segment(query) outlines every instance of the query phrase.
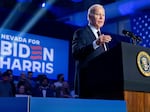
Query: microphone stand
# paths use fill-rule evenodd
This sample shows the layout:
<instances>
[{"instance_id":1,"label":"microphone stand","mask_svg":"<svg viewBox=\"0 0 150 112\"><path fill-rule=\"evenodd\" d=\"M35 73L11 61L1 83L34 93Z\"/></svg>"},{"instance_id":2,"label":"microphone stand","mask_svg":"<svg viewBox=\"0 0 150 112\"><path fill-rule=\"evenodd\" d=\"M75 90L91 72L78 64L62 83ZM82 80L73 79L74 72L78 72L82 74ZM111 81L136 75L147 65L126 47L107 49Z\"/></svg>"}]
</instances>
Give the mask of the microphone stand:
<instances>
[{"instance_id":1,"label":"microphone stand","mask_svg":"<svg viewBox=\"0 0 150 112\"><path fill-rule=\"evenodd\" d=\"M136 43L142 40L140 40L132 33L130 36L132 40L133 45L134 45L138 44Z\"/></svg>"},{"instance_id":2,"label":"microphone stand","mask_svg":"<svg viewBox=\"0 0 150 112\"><path fill-rule=\"evenodd\" d=\"M132 41L132 42L135 46L137 43L138 42L142 41L141 40L141 38L137 36L133 33L125 30L123 30L122 33L126 36L131 37Z\"/></svg>"},{"instance_id":3,"label":"microphone stand","mask_svg":"<svg viewBox=\"0 0 150 112\"><path fill-rule=\"evenodd\" d=\"M133 34L131 39L132 39L133 46L134 45L136 45L138 40L136 38Z\"/></svg>"}]
</instances>

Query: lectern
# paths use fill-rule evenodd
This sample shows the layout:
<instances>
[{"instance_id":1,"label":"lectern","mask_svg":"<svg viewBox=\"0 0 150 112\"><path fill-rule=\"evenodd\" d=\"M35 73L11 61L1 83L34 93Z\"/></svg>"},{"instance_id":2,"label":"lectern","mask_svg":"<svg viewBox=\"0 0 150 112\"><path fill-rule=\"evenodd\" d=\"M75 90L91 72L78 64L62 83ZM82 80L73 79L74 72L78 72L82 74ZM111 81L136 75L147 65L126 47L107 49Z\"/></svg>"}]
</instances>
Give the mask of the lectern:
<instances>
[{"instance_id":1,"label":"lectern","mask_svg":"<svg viewBox=\"0 0 150 112\"><path fill-rule=\"evenodd\" d=\"M143 51L149 54L150 56L150 49L141 46L130 44L132 43L121 42L113 48L99 56L93 60L89 62L88 74L87 75L85 79L86 79L84 86L80 86L85 88L79 88L82 90L87 91L82 94L83 97L85 93L85 98L107 99L118 100L127 100L128 112L150 112L150 77L148 76L144 76L141 72L138 66L137 59L139 52ZM148 59L150 59L149 56Z\"/></svg>"}]
</instances>

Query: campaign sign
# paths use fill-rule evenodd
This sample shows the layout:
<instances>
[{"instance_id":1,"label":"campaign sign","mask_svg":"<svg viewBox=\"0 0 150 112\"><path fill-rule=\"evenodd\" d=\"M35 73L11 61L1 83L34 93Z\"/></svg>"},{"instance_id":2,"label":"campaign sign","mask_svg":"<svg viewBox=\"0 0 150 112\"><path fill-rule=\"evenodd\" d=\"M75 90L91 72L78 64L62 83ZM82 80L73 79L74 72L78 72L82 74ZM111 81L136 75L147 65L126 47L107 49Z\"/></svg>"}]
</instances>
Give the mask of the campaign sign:
<instances>
[{"instance_id":1,"label":"campaign sign","mask_svg":"<svg viewBox=\"0 0 150 112\"><path fill-rule=\"evenodd\" d=\"M33 77L35 77L40 74L44 74L48 76L48 78L52 79L56 79L57 78L57 74L62 73L64 74L64 77L67 81L68 77L68 68L69 42L64 40L56 39L53 38L36 35L14 31L6 29L0 29L0 70L3 72L8 69L9 69L13 70L13 74L17 76L19 76L21 72L26 72L30 71L34 72Z\"/></svg>"}]
</instances>

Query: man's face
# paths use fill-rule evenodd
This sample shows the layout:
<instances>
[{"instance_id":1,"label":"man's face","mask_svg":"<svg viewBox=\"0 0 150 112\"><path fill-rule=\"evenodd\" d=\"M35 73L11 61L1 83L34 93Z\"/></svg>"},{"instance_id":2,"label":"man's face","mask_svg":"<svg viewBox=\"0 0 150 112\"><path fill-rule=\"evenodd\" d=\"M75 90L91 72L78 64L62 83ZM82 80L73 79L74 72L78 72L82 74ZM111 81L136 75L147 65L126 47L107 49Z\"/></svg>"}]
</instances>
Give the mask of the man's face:
<instances>
[{"instance_id":1,"label":"man's face","mask_svg":"<svg viewBox=\"0 0 150 112\"><path fill-rule=\"evenodd\" d=\"M98 30L100 28L104 25L105 19L105 12L103 8L96 6L98 7L94 7L93 12L93 13L89 15L89 20L91 25L95 26Z\"/></svg>"}]
</instances>

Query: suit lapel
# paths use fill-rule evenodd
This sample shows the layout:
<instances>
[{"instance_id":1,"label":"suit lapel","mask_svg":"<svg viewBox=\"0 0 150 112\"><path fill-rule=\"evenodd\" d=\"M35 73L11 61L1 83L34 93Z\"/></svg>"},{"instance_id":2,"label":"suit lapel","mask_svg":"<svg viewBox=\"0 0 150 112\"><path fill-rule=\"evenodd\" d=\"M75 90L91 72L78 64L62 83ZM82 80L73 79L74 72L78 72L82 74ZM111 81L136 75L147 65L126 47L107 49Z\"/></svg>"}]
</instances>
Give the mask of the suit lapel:
<instances>
[{"instance_id":1,"label":"suit lapel","mask_svg":"<svg viewBox=\"0 0 150 112\"><path fill-rule=\"evenodd\" d=\"M96 38L94 34L90 28L91 27L87 26L86 29L89 35L89 38L90 36L93 41L96 39Z\"/></svg>"}]
</instances>

